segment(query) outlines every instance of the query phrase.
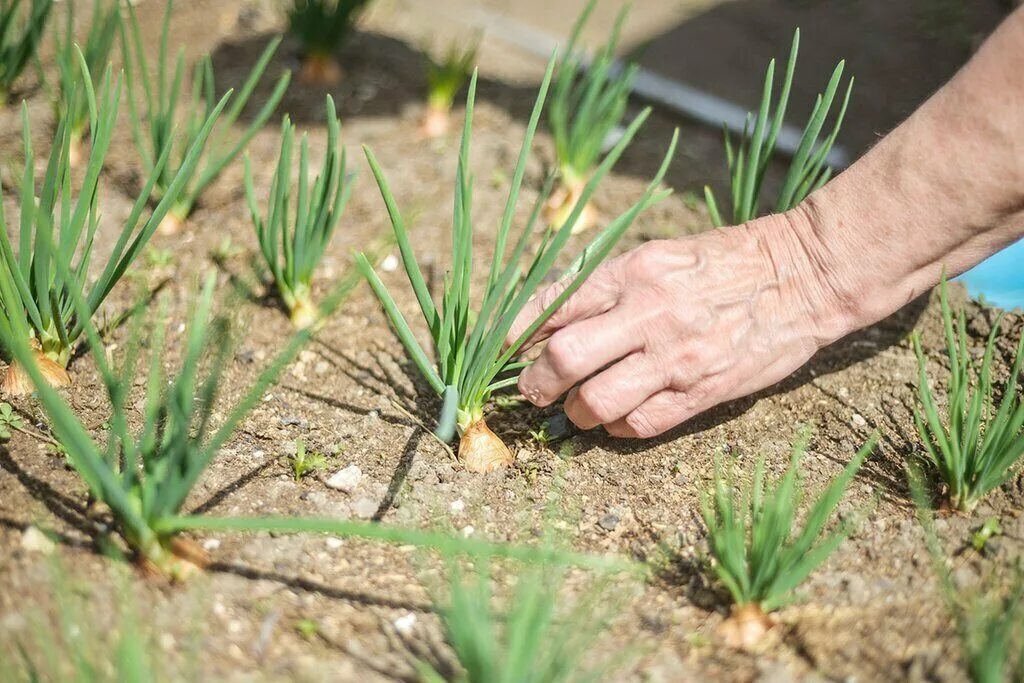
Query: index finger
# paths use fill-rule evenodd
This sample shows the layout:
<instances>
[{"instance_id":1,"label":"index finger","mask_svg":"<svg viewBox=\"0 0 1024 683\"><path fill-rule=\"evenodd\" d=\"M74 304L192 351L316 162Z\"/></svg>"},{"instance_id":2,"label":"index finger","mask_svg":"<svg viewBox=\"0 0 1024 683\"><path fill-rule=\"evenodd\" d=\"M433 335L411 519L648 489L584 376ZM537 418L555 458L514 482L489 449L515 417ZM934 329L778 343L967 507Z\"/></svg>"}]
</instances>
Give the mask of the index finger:
<instances>
[{"instance_id":1,"label":"index finger","mask_svg":"<svg viewBox=\"0 0 1024 683\"><path fill-rule=\"evenodd\" d=\"M594 317L612 309L619 300L620 288L617 277L613 275L613 262L609 262L597 270L527 339L520 350L524 351L536 344L550 337L554 332L574 322ZM505 348L509 347L552 305L571 283L571 279L552 284L527 303L517 316L506 337Z\"/></svg>"}]
</instances>

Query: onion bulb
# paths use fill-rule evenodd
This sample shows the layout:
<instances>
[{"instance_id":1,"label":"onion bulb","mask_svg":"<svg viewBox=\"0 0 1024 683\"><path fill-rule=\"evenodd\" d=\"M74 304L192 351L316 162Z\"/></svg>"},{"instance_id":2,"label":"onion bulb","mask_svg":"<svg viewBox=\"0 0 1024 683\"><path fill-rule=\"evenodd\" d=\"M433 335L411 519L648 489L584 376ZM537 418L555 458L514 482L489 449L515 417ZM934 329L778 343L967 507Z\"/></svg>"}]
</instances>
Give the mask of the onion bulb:
<instances>
[{"instance_id":1,"label":"onion bulb","mask_svg":"<svg viewBox=\"0 0 1024 683\"><path fill-rule=\"evenodd\" d=\"M755 604L733 605L730 616L718 627L719 634L728 646L746 650L755 647L768 633L777 624L771 616L764 612L760 606Z\"/></svg>"},{"instance_id":2,"label":"onion bulb","mask_svg":"<svg viewBox=\"0 0 1024 683\"><path fill-rule=\"evenodd\" d=\"M317 86L336 86L342 81L343 72L341 67L335 58L328 54L318 53L311 53L303 59L300 75L302 82L308 85Z\"/></svg>"},{"instance_id":3,"label":"onion bulb","mask_svg":"<svg viewBox=\"0 0 1024 683\"><path fill-rule=\"evenodd\" d=\"M579 179L566 180L550 197L545 205L545 218L550 226L556 229L560 228L570 217L582 195L586 186L586 179L578 178ZM583 208L577 220L572 229L572 235L587 231L596 225L598 221L598 213L589 201Z\"/></svg>"},{"instance_id":4,"label":"onion bulb","mask_svg":"<svg viewBox=\"0 0 1024 683\"><path fill-rule=\"evenodd\" d=\"M71 378L64 367L47 356L42 350L38 341L33 338L31 342L35 362L45 380L53 387L64 387L72 385ZM3 393L9 396L22 396L31 394L34 390L34 386L29 375L25 370L16 360L12 360L6 371L3 382Z\"/></svg>"},{"instance_id":5,"label":"onion bulb","mask_svg":"<svg viewBox=\"0 0 1024 683\"><path fill-rule=\"evenodd\" d=\"M462 433L459 448L459 456L467 470L476 473L488 473L510 465L514 462L514 457L507 445L496 435L490 429L483 419L478 419L470 424Z\"/></svg>"}]
</instances>

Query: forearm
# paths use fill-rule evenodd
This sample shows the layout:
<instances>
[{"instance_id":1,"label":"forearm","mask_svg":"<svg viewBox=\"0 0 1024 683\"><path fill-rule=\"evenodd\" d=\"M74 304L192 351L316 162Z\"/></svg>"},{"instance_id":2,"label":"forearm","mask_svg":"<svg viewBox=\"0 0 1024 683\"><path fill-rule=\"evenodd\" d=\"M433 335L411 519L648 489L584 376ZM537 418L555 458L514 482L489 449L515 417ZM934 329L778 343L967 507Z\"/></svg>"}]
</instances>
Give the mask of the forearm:
<instances>
[{"instance_id":1,"label":"forearm","mask_svg":"<svg viewBox=\"0 0 1024 683\"><path fill-rule=\"evenodd\" d=\"M809 297L832 302L832 312L824 323L823 344L856 328L875 322L932 287L944 272L955 276L1024 235L1024 10L1019 10L1008 19L957 76L908 119L854 165L808 199L791 217L800 251L807 253L813 267L824 271L820 286L829 291L809 293Z\"/></svg>"}]
</instances>

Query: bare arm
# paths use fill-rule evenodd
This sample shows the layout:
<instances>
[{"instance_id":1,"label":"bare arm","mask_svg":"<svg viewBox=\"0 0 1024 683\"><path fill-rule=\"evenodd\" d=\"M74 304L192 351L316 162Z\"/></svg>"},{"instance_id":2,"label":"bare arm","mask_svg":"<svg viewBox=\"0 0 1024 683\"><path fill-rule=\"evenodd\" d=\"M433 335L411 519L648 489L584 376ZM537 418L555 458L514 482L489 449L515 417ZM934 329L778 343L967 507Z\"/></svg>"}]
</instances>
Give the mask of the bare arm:
<instances>
[{"instance_id":1,"label":"bare arm","mask_svg":"<svg viewBox=\"0 0 1024 683\"><path fill-rule=\"evenodd\" d=\"M549 339L537 361L522 374L518 387L537 405L547 405L569 390L565 412L582 429L603 425L616 436L654 436L715 405L768 387L798 369L817 349L882 318L936 284L943 270L956 275L1024 235L1024 8L1013 13L958 75L869 153L793 211L697 236L649 243L602 266L539 332L533 342ZM514 338L557 293L552 288L522 312L509 337Z\"/></svg>"}]
</instances>

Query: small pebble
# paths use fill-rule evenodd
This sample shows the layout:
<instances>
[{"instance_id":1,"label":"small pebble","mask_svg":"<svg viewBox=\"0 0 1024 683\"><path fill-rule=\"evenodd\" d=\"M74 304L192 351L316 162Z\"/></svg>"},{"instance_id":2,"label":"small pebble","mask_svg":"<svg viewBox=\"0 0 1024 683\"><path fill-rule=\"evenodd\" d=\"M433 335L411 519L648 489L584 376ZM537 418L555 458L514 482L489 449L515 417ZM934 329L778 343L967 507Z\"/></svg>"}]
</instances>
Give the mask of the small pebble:
<instances>
[{"instance_id":1,"label":"small pebble","mask_svg":"<svg viewBox=\"0 0 1024 683\"><path fill-rule=\"evenodd\" d=\"M613 513L607 513L598 521L598 525L603 529L607 531L614 531L620 522L619 516Z\"/></svg>"},{"instance_id":2,"label":"small pebble","mask_svg":"<svg viewBox=\"0 0 1024 683\"><path fill-rule=\"evenodd\" d=\"M162 633L159 638L159 642L161 649L165 652L169 653L173 652L177 644L175 637L171 634L167 633Z\"/></svg>"},{"instance_id":3,"label":"small pebble","mask_svg":"<svg viewBox=\"0 0 1024 683\"><path fill-rule=\"evenodd\" d=\"M453 514L459 514L463 512L465 508L465 503L461 499L457 499L450 503L450 509Z\"/></svg>"},{"instance_id":4,"label":"small pebble","mask_svg":"<svg viewBox=\"0 0 1024 683\"><path fill-rule=\"evenodd\" d=\"M463 537L467 538L473 535L475 531L474 527L471 525L466 525L461 531Z\"/></svg>"},{"instance_id":5,"label":"small pebble","mask_svg":"<svg viewBox=\"0 0 1024 683\"><path fill-rule=\"evenodd\" d=\"M332 489L341 491L345 493L352 493L358 486L361 482L363 477L361 470L357 465L351 465L336 472L326 481L326 485Z\"/></svg>"},{"instance_id":6,"label":"small pebble","mask_svg":"<svg viewBox=\"0 0 1024 683\"><path fill-rule=\"evenodd\" d=\"M326 540L326 545L328 549L332 550L336 550L340 549L343 545L343 539L336 537L328 537Z\"/></svg>"},{"instance_id":7,"label":"small pebble","mask_svg":"<svg viewBox=\"0 0 1024 683\"><path fill-rule=\"evenodd\" d=\"M396 270L399 264L398 258L394 254L390 254L385 257L381 263L381 269L385 272L392 272Z\"/></svg>"},{"instance_id":8,"label":"small pebble","mask_svg":"<svg viewBox=\"0 0 1024 683\"><path fill-rule=\"evenodd\" d=\"M400 634L407 635L411 632L417 620L417 617L415 613L409 613L394 620L393 624L395 628Z\"/></svg>"},{"instance_id":9,"label":"small pebble","mask_svg":"<svg viewBox=\"0 0 1024 683\"><path fill-rule=\"evenodd\" d=\"M55 549L55 545L53 541L37 527L30 526L22 533L21 548L30 553L39 553L45 555L49 555L53 553Z\"/></svg>"},{"instance_id":10,"label":"small pebble","mask_svg":"<svg viewBox=\"0 0 1024 683\"><path fill-rule=\"evenodd\" d=\"M452 481L454 479L455 473L454 467L449 462L443 462L437 466L435 471L439 481L443 483Z\"/></svg>"},{"instance_id":11,"label":"small pebble","mask_svg":"<svg viewBox=\"0 0 1024 683\"><path fill-rule=\"evenodd\" d=\"M421 460L415 460L412 464L407 475L408 479L415 481L423 481L431 471L430 466L425 462Z\"/></svg>"},{"instance_id":12,"label":"small pebble","mask_svg":"<svg viewBox=\"0 0 1024 683\"><path fill-rule=\"evenodd\" d=\"M213 551L219 548L221 544L220 540L216 538L207 538L202 544L203 548L208 551Z\"/></svg>"},{"instance_id":13,"label":"small pebble","mask_svg":"<svg viewBox=\"0 0 1024 683\"><path fill-rule=\"evenodd\" d=\"M866 426L867 422L865 418L858 413L855 413L852 418L852 423L858 427L862 427Z\"/></svg>"},{"instance_id":14,"label":"small pebble","mask_svg":"<svg viewBox=\"0 0 1024 683\"><path fill-rule=\"evenodd\" d=\"M370 519L375 515L379 506L378 502L372 499L363 497L354 503L353 507L353 511L358 518L362 519Z\"/></svg>"}]
</instances>

